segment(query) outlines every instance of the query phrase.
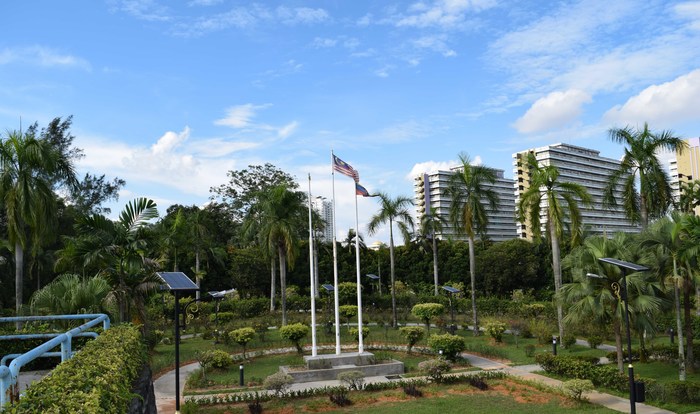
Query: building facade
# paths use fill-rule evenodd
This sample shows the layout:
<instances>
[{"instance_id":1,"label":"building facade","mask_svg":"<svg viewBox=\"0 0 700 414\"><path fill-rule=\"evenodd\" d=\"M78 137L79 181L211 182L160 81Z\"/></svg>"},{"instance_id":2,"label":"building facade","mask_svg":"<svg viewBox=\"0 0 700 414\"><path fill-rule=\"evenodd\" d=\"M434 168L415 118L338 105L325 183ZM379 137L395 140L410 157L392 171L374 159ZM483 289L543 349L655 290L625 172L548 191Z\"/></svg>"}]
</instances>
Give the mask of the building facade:
<instances>
[{"instance_id":1,"label":"building facade","mask_svg":"<svg viewBox=\"0 0 700 414\"><path fill-rule=\"evenodd\" d=\"M447 194L450 178L454 173L459 171L461 167L456 167L448 171L440 171L423 174L414 178L414 189L417 212L417 223L434 208L437 214L445 218L447 222L442 231L437 237L441 239L466 240L465 236L457 234L456 230L449 221L449 211L452 200ZM491 187L498 195L500 199L499 208L494 211L487 208L489 222L486 233L487 239L494 241L505 241L515 237L515 218L514 214L515 206L515 200L513 192L514 181L504 177L504 170L496 170L497 180Z\"/></svg>"},{"instance_id":2,"label":"building facade","mask_svg":"<svg viewBox=\"0 0 700 414\"><path fill-rule=\"evenodd\" d=\"M317 240L325 243L329 243L333 241L333 212L332 203L324 197L318 196L313 199L313 206L316 211L324 222L324 226L323 231L317 233Z\"/></svg>"},{"instance_id":3,"label":"building facade","mask_svg":"<svg viewBox=\"0 0 700 414\"><path fill-rule=\"evenodd\" d=\"M579 205L582 218L584 234L611 234L617 232L635 233L640 231L640 227L631 223L626 217L622 207L609 208L603 207L603 194L609 175L620 167L620 161L608 158L601 157L598 151L567 144L558 143L513 154L513 168L515 179L515 206L519 201L521 196L529 187L529 174L527 166L528 153L533 153L540 165L552 165L558 168L561 180L576 183L583 186L591 196L592 202L590 206ZM517 222L516 227L517 238L532 239L532 229L528 223ZM543 235L547 224L546 209L542 208L540 219ZM621 194L621 183L617 192ZM616 199L621 200L619 194Z\"/></svg>"}]
</instances>

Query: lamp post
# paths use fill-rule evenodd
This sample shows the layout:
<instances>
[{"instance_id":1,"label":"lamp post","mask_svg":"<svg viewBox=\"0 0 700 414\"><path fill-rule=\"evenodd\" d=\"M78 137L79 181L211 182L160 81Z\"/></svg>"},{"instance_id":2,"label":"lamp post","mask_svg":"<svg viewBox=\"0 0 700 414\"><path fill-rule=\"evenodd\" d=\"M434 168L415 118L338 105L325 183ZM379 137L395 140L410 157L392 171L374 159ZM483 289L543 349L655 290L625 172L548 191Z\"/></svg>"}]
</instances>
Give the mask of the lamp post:
<instances>
[{"instance_id":1,"label":"lamp post","mask_svg":"<svg viewBox=\"0 0 700 414\"><path fill-rule=\"evenodd\" d=\"M627 338L628 352L628 369L630 393L630 414L636 414L636 397L634 375L634 371L632 361L631 336L629 316L628 297L626 278L626 274L627 270L631 270L635 272L645 271L649 269L644 266L616 259L612 258L599 258L598 260L603 263L614 265L620 269L622 274L622 280L621 299L624 303L625 313L625 321ZM587 277L600 277L600 276L588 273Z\"/></svg>"},{"instance_id":2,"label":"lamp post","mask_svg":"<svg viewBox=\"0 0 700 414\"><path fill-rule=\"evenodd\" d=\"M454 318L454 310L452 298L453 294L459 293L461 291L460 290L450 286L442 286L442 289L448 292L449 301L450 307L451 318L450 333L454 334L456 328Z\"/></svg>"}]
</instances>

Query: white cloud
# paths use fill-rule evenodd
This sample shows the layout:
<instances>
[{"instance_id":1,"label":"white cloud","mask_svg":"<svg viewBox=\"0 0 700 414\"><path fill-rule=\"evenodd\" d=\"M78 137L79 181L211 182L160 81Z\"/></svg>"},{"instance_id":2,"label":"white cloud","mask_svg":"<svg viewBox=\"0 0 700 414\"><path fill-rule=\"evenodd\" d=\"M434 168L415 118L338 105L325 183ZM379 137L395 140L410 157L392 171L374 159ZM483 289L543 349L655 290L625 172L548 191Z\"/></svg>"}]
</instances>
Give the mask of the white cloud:
<instances>
[{"instance_id":1,"label":"white cloud","mask_svg":"<svg viewBox=\"0 0 700 414\"><path fill-rule=\"evenodd\" d=\"M53 49L41 46L30 46L21 48L6 48L0 52L0 65L6 64L17 63L48 67L55 67L76 68L86 70L91 70L91 65L84 59L67 54L64 54Z\"/></svg>"},{"instance_id":2,"label":"white cloud","mask_svg":"<svg viewBox=\"0 0 700 414\"><path fill-rule=\"evenodd\" d=\"M696 1L686 2L678 4L674 6L674 10L678 16L682 19L689 20L690 22L689 27L695 30L700 30L700 2Z\"/></svg>"},{"instance_id":3,"label":"white cloud","mask_svg":"<svg viewBox=\"0 0 700 414\"><path fill-rule=\"evenodd\" d=\"M250 121L255 115L256 110L268 107L270 105L254 105L250 103L231 107L226 110L226 117L215 121L214 124L236 128L246 128L250 123Z\"/></svg>"},{"instance_id":4,"label":"white cloud","mask_svg":"<svg viewBox=\"0 0 700 414\"><path fill-rule=\"evenodd\" d=\"M290 135L296 130L298 126L298 121L294 121L278 129L277 135L281 138L286 138Z\"/></svg>"},{"instance_id":5,"label":"white cloud","mask_svg":"<svg viewBox=\"0 0 700 414\"><path fill-rule=\"evenodd\" d=\"M277 18L282 22L289 25L302 24L306 24L323 22L329 19L329 14L323 9L315 9L304 7L292 8L281 6L276 9Z\"/></svg>"},{"instance_id":6,"label":"white cloud","mask_svg":"<svg viewBox=\"0 0 700 414\"><path fill-rule=\"evenodd\" d=\"M140 20L153 21L166 21L171 20L168 8L161 5L155 0L110 0L111 9L124 12Z\"/></svg>"},{"instance_id":7,"label":"white cloud","mask_svg":"<svg viewBox=\"0 0 700 414\"><path fill-rule=\"evenodd\" d=\"M191 0L188 2L188 6L205 6L205 7L219 4L223 2L223 0Z\"/></svg>"},{"instance_id":8,"label":"white cloud","mask_svg":"<svg viewBox=\"0 0 700 414\"><path fill-rule=\"evenodd\" d=\"M530 133L543 131L564 126L580 115L583 104L592 102L591 96L580 90L571 89L564 92L553 92L544 97L537 100L522 117L517 120L514 125L517 130L522 133Z\"/></svg>"},{"instance_id":9,"label":"white cloud","mask_svg":"<svg viewBox=\"0 0 700 414\"><path fill-rule=\"evenodd\" d=\"M678 77L670 82L649 86L638 94L628 99L624 105L618 105L612 108L605 114L604 118L607 122L623 124L638 124L645 122L669 126L673 123L693 119L697 119L698 111L700 107L700 69L696 69L688 74Z\"/></svg>"},{"instance_id":10,"label":"white cloud","mask_svg":"<svg viewBox=\"0 0 700 414\"><path fill-rule=\"evenodd\" d=\"M172 151L188 138L190 134L190 128L186 126L184 130L180 133L176 133L171 131L166 132L151 148L152 153L155 155L163 154Z\"/></svg>"},{"instance_id":11,"label":"white cloud","mask_svg":"<svg viewBox=\"0 0 700 414\"><path fill-rule=\"evenodd\" d=\"M434 26L445 28L459 27L465 20L469 12L479 12L496 6L497 2L494 0L438 0L429 5L425 3L420 2L412 4L408 11L409 13L398 17L395 24L398 26L415 27L423 28Z\"/></svg>"},{"instance_id":12,"label":"white cloud","mask_svg":"<svg viewBox=\"0 0 700 414\"><path fill-rule=\"evenodd\" d=\"M419 38L412 41L413 46L419 49L427 49L435 51L442 54L445 57L453 57L458 54L447 45L447 37L444 33L439 35L434 35L424 36Z\"/></svg>"},{"instance_id":13,"label":"white cloud","mask_svg":"<svg viewBox=\"0 0 700 414\"><path fill-rule=\"evenodd\" d=\"M331 48L335 46L337 44L337 40L335 39L317 37L312 41L312 46L316 48Z\"/></svg>"},{"instance_id":14,"label":"white cloud","mask_svg":"<svg viewBox=\"0 0 700 414\"><path fill-rule=\"evenodd\" d=\"M410 172L404 177L408 180L412 182L414 178L422 174L427 173L431 173L441 171L448 171L452 168L461 164L457 161L448 161L442 162L430 161L426 161L428 162L415 163Z\"/></svg>"}]
</instances>

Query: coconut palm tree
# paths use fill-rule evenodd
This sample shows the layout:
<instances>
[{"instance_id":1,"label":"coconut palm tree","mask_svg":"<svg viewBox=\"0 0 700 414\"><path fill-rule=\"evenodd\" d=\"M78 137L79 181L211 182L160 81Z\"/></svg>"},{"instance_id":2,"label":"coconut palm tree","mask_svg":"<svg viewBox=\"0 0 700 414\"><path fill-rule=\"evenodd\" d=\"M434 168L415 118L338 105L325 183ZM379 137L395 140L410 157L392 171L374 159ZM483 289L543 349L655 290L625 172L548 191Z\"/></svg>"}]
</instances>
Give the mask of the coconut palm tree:
<instances>
[{"instance_id":1,"label":"coconut palm tree","mask_svg":"<svg viewBox=\"0 0 700 414\"><path fill-rule=\"evenodd\" d=\"M404 243L408 243L414 225L413 218L409 207L413 205L412 199L404 196L399 196L392 198L385 193L377 193L380 201L380 211L372 217L368 226L368 233L373 236L382 224L389 224L389 236L390 267L392 310L392 326L397 328L398 324L396 302L395 269L393 229L395 223L404 238Z\"/></svg>"},{"instance_id":2,"label":"coconut palm tree","mask_svg":"<svg viewBox=\"0 0 700 414\"><path fill-rule=\"evenodd\" d=\"M560 299L571 305L564 320L568 323L580 324L586 322L601 326L612 326L616 345L618 369L623 373L623 339L622 330L624 326L625 298L621 290L622 282L619 268L599 262L600 257L613 257L636 262L641 259L637 243L631 235L624 233L617 233L611 238L600 236L593 236L586 239L581 246L574 249L562 262L563 267L571 272L574 281L563 285L560 294ZM666 304L661 285L649 273L635 273L626 276L628 306L630 311L630 319L643 330L654 332L653 316L661 311Z\"/></svg>"},{"instance_id":3,"label":"coconut palm tree","mask_svg":"<svg viewBox=\"0 0 700 414\"><path fill-rule=\"evenodd\" d=\"M434 296L438 295L439 278L438 271L438 255L437 234L442 232L443 227L447 224L447 220L442 216L438 214L436 208L431 208L429 214L422 215L420 222L420 233L431 240L433 260L434 286Z\"/></svg>"},{"instance_id":4,"label":"coconut palm tree","mask_svg":"<svg viewBox=\"0 0 700 414\"><path fill-rule=\"evenodd\" d=\"M77 181L72 161L47 140L35 138L33 134L24 134L12 130L0 141L0 198L7 217L8 239L14 249L15 261L15 294L16 310L19 314L23 299L24 267L24 252L29 245L41 245L40 240L51 233L56 224L56 198L52 186L53 182L62 181L74 186Z\"/></svg>"},{"instance_id":5,"label":"coconut palm tree","mask_svg":"<svg viewBox=\"0 0 700 414\"><path fill-rule=\"evenodd\" d=\"M347 237L341 242L348 248L348 252L352 252L354 250L356 241L358 238L354 229L350 228L348 231ZM359 238L359 248L362 250L366 249L366 245L363 237L360 233Z\"/></svg>"},{"instance_id":6,"label":"coconut palm tree","mask_svg":"<svg viewBox=\"0 0 700 414\"><path fill-rule=\"evenodd\" d=\"M300 230L305 228L305 218L308 214L304 202L305 195L300 192L290 190L287 185L282 184L274 187L261 196L259 205L253 208L246 227L247 232L257 228L259 242L271 253L276 254L279 260L279 270L281 289L282 325L286 325L287 321L286 308L286 277L287 265L293 267L297 254Z\"/></svg>"},{"instance_id":7,"label":"coconut palm tree","mask_svg":"<svg viewBox=\"0 0 700 414\"><path fill-rule=\"evenodd\" d=\"M450 209L450 220L459 234L463 234L467 236L469 251L473 329L474 335L480 335L477 310L475 285L476 275L474 240L477 235L484 237L488 224L487 208L493 211L497 211L500 200L495 190L491 187L496 181L497 176L495 170L481 165L472 165L469 156L465 154L459 154L461 164L460 168L451 176L447 190L447 194L451 200Z\"/></svg>"},{"instance_id":8,"label":"coconut palm tree","mask_svg":"<svg viewBox=\"0 0 700 414\"><path fill-rule=\"evenodd\" d=\"M161 284L154 273L157 267L156 261L146 256L148 245L148 238L145 232L148 222L158 216L156 202L146 198L138 198L127 204L116 222L98 214L80 217L76 224L76 236L65 238L65 248L57 252L58 258L56 265L57 270L69 270L87 274L100 275L108 281L119 308L120 321L128 321L133 316L136 322L145 322L145 298ZM131 314L133 309L137 314Z\"/></svg>"},{"instance_id":9,"label":"coconut palm tree","mask_svg":"<svg viewBox=\"0 0 700 414\"><path fill-rule=\"evenodd\" d=\"M682 217L681 222L681 237L684 243L684 248L682 254L686 275L683 292L684 296L684 314L686 345L686 364L689 372L695 372L694 361L694 350L692 344L693 338L695 337L693 325L691 296L695 287L696 302L696 312L700 313L700 309L697 305L700 301L700 272L698 272L700 260L700 217L693 214L687 214Z\"/></svg>"},{"instance_id":10,"label":"coconut palm tree","mask_svg":"<svg viewBox=\"0 0 700 414\"><path fill-rule=\"evenodd\" d=\"M657 218L666 214L673 201L672 193L667 175L656 155L661 150L680 152L688 146L682 139L677 137L670 131L663 131L659 133L653 133L646 122L641 130L628 127L610 129L609 136L613 142L625 145L624 154L619 168L611 174L604 192L604 203L609 206L616 206L618 202L615 196L619 191L618 186L622 181L622 205L629 220L636 223L640 223L644 229L648 226L650 218Z\"/></svg>"},{"instance_id":11,"label":"coconut palm tree","mask_svg":"<svg viewBox=\"0 0 700 414\"><path fill-rule=\"evenodd\" d=\"M560 178L559 171L556 166L550 165L541 166L533 153L528 153L527 163L530 176L529 188L522 194L518 204L518 219L522 224L528 221L534 238L539 240L541 233L541 214L544 215L552 252L552 266L554 277L559 337L564 338L563 307L558 295L562 285L560 241L562 237L565 223L569 224L573 246L579 244L582 224L581 215L578 204L590 205L591 197L584 187L575 183L564 181Z\"/></svg>"}]
</instances>

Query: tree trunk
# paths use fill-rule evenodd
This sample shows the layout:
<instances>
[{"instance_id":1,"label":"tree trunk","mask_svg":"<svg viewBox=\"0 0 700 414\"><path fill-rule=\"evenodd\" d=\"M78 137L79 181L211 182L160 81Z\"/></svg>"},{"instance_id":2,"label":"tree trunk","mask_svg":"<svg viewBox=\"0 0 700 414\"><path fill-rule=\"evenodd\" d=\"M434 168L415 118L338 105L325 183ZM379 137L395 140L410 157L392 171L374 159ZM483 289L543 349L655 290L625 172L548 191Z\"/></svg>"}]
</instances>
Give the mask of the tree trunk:
<instances>
[{"instance_id":1,"label":"tree trunk","mask_svg":"<svg viewBox=\"0 0 700 414\"><path fill-rule=\"evenodd\" d=\"M555 301L557 309L557 318L559 337L559 341L563 341L564 335L563 308L559 295L562 285L562 281L560 257L560 250L559 241L554 224L550 218L548 221L548 225L550 232L552 251L552 264L555 286Z\"/></svg>"},{"instance_id":2,"label":"tree trunk","mask_svg":"<svg viewBox=\"0 0 700 414\"><path fill-rule=\"evenodd\" d=\"M621 328L621 324L619 320L614 320L613 327L615 338L617 357L617 361L618 369L620 373L624 373L624 359L623 355Z\"/></svg>"},{"instance_id":3,"label":"tree trunk","mask_svg":"<svg viewBox=\"0 0 700 414\"><path fill-rule=\"evenodd\" d=\"M178 270L178 262L177 247L175 250L174 259L173 272L177 272Z\"/></svg>"},{"instance_id":4,"label":"tree trunk","mask_svg":"<svg viewBox=\"0 0 700 414\"><path fill-rule=\"evenodd\" d=\"M472 235L468 239L469 256L470 266L471 294L472 309L473 323L473 332L474 336L478 336L480 334L478 317L477 310L475 288L475 260L474 241Z\"/></svg>"},{"instance_id":5,"label":"tree trunk","mask_svg":"<svg viewBox=\"0 0 700 414\"><path fill-rule=\"evenodd\" d=\"M645 190L647 189L642 189L640 192L640 220L642 227L642 231L644 231L648 226L648 213L646 205L647 197L646 199Z\"/></svg>"},{"instance_id":6,"label":"tree trunk","mask_svg":"<svg viewBox=\"0 0 700 414\"><path fill-rule=\"evenodd\" d=\"M200 273L200 254L198 250L197 250L195 254L195 271L196 283L198 290L195 292L196 296L196 300L199 300L201 295L200 288L201 290L201 277L199 271Z\"/></svg>"},{"instance_id":7,"label":"tree trunk","mask_svg":"<svg viewBox=\"0 0 700 414\"><path fill-rule=\"evenodd\" d=\"M285 326L287 324L286 305L286 252L282 246L278 246L279 260L280 271L281 295L282 321L282 326Z\"/></svg>"},{"instance_id":8,"label":"tree trunk","mask_svg":"<svg viewBox=\"0 0 700 414\"><path fill-rule=\"evenodd\" d=\"M277 270L276 267L276 263L274 255L272 255L271 260L271 280L270 303L270 311L273 312L275 311L276 281L276 274Z\"/></svg>"},{"instance_id":9,"label":"tree trunk","mask_svg":"<svg viewBox=\"0 0 700 414\"><path fill-rule=\"evenodd\" d=\"M396 302L395 279L394 247L393 236L393 223L390 219L390 266L391 288L392 315L392 325L394 328L398 328L398 323Z\"/></svg>"},{"instance_id":10,"label":"tree trunk","mask_svg":"<svg viewBox=\"0 0 700 414\"><path fill-rule=\"evenodd\" d=\"M437 242L434 232L433 234L432 241L433 259L434 281L434 295L437 296L439 295L438 290L439 281L438 278L438 259Z\"/></svg>"},{"instance_id":11,"label":"tree trunk","mask_svg":"<svg viewBox=\"0 0 700 414\"><path fill-rule=\"evenodd\" d=\"M23 301L23 281L24 259L24 255L23 248L20 242L18 240L15 244L15 294L16 316L21 316L21 309ZM17 322L15 327L19 330L22 326L22 322Z\"/></svg>"},{"instance_id":12,"label":"tree trunk","mask_svg":"<svg viewBox=\"0 0 700 414\"><path fill-rule=\"evenodd\" d=\"M683 290L684 294L684 311L685 333L686 345L685 349L686 363L686 368L689 373L695 373L694 363L693 342L694 337L693 332L691 309L692 307L691 300L691 291L692 287L688 280L684 279L683 282L684 286Z\"/></svg>"},{"instance_id":13,"label":"tree trunk","mask_svg":"<svg viewBox=\"0 0 700 414\"><path fill-rule=\"evenodd\" d=\"M683 328L681 318L681 312L679 288L677 281L677 268L676 259L674 256L673 261L673 268L674 276L673 280L674 294L674 300L678 338L679 372L679 381L686 381L686 368L684 348L683 337Z\"/></svg>"}]
</instances>

